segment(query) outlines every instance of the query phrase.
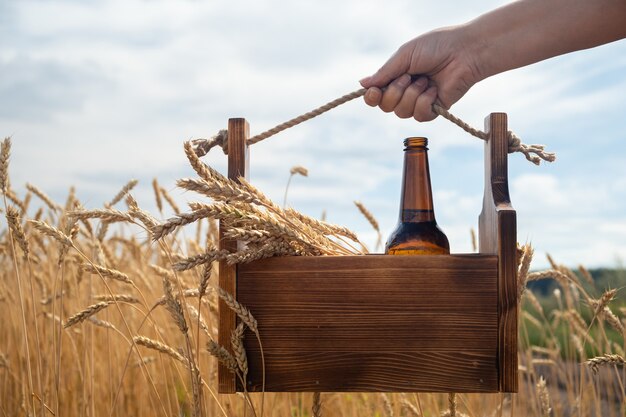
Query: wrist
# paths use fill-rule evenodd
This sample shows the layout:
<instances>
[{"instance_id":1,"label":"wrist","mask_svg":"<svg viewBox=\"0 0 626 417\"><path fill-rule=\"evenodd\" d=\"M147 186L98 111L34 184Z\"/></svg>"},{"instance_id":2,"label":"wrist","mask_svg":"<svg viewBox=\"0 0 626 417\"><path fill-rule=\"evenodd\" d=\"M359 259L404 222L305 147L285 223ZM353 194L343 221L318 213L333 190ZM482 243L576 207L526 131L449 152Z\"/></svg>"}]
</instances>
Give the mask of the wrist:
<instances>
[{"instance_id":1,"label":"wrist","mask_svg":"<svg viewBox=\"0 0 626 417\"><path fill-rule=\"evenodd\" d=\"M497 73L496 67L493 61L494 55L492 51L493 47L489 38L481 31L479 26L470 22L456 27L459 46L459 51L460 59L465 62L468 70L467 78L473 84L477 83Z\"/></svg>"}]
</instances>

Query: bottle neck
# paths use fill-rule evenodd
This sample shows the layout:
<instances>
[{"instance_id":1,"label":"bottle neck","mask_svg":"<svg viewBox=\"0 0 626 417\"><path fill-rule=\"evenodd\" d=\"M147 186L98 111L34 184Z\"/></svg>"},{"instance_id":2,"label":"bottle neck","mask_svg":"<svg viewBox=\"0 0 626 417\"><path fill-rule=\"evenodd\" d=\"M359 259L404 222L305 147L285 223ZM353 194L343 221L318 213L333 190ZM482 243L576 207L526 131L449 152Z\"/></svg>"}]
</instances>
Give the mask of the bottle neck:
<instances>
[{"instance_id":1,"label":"bottle neck","mask_svg":"<svg viewBox=\"0 0 626 417\"><path fill-rule=\"evenodd\" d=\"M405 140L403 180L399 221L404 223L409 222L434 222L435 220L430 179L428 158L427 151L427 140L424 138L410 138Z\"/></svg>"}]
</instances>

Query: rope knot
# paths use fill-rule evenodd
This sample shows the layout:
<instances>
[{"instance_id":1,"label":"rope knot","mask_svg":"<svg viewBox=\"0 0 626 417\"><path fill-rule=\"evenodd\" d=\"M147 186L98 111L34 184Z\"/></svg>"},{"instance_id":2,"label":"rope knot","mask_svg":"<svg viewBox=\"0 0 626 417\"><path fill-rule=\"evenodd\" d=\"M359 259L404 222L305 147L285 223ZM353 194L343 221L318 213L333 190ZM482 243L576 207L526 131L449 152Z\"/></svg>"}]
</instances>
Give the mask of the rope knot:
<instances>
[{"instance_id":1,"label":"rope knot","mask_svg":"<svg viewBox=\"0 0 626 417\"><path fill-rule=\"evenodd\" d=\"M210 138L212 139L195 139L191 141L195 154L199 157L206 155L212 148L216 146L220 146L225 154L228 154L228 130L222 129L215 135Z\"/></svg>"},{"instance_id":2,"label":"rope knot","mask_svg":"<svg viewBox=\"0 0 626 417\"><path fill-rule=\"evenodd\" d=\"M531 145L527 145L521 142L521 140L513 131L508 131L508 153L520 152L524 155L526 159L536 165L540 165L541 160L552 162L556 159L555 153L547 152L545 150L545 146L535 144ZM484 140L488 140L488 134L471 126L462 120L452 114L446 109L434 103L433 108L433 112L445 118L458 126L467 132L474 136Z\"/></svg>"}]
</instances>

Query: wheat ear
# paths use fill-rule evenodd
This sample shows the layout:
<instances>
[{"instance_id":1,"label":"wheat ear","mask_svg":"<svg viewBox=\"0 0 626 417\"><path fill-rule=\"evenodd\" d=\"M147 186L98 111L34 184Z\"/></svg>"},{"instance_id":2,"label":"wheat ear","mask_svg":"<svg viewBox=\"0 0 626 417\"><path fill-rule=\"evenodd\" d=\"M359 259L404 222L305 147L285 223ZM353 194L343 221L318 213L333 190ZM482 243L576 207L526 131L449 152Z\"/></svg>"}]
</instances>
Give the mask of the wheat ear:
<instances>
[{"instance_id":1,"label":"wheat ear","mask_svg":"<svg viewBox=\"0 0 626 417\"><path fill-rule=\"evenodd\" d=\"M322 416L321 409L321 393L319 392L314 392L313 397L312 412L312 416L315 417L320 417Z\"/></svg>"},{"instance_id":2,"label":"wheat ear","mask_svg":"<svg viewBox=\"0 0 626 417\"><path fill-rule=\"evenodd\" d=\"M258 334L258 329L257 320L254 318L249 310L238 302L232 295L221 288L217 287L217 292L219 296L231 310L233 310L242 321L247 326L254 332Z\"/></svg>"},{"instance_id":3,"label":"wheat ear","mask_svg":"<svg viewBox=\"0 0 626 417\"><path fill-rule=\"evenodd\" d=\"M81 269L86 272L98 274L106 278L108 278L133 285L133 281L126 274L116 270L108 268L98 265L88 263L84 263L81 265Z\"/></svg>"},{"instance_id":4,"label":"wheat ear","mask_svg":"<svg viewBox=\"0 0 626 417\"><path fill-rule=\"evenodd\" d=\"M113 198L109 203L105 204L105 207L109 208L113 206L123 199L137 184L139 180L133 179L132 179L126 183L122 188Z\"/></svg>"},{"instance_id":5,"label":"wheat ear","mask_svg":"<svg viewBox=\"0 0 626 417\"><path fill-rule=\"evenodd\" d=\"M65 329L66 328L70 327L83 321L92 316L98 312L108 307L114 301L104 301L92 305L70 317L64 325Z\"/></svg>"},{"instance_id":6,"label":"wheat ear","mask_svg":"<svg viewBox=\"0 0 626 417\"><path fill-rule=\"evenodd\" d=\"M621 356L616 354L604 354L603 356L595 357L588 360L585 363L592 371L596 375L598 372L600 367L611 364L618 365L625 365L626 363L625 359Z\"/></svg>"},{"instance_id":7,"label":"wheat ear","mask_svg":"<svg viewBox=\"0 0 626 417\"><path fill-rule=\"evenodd\" d=\"M248 372L248 364L246 352L243 343L245 329L243 321L234 330L231 335L231 344L238 367L241 372L244 379L244 381Z\"/></svg>"},{"instance_id":8,"label":"wheat ear","mask_svg":"<svg viewBox=\"0 0 626 417\"><path fill-rule=\"evenodd\" d=\"M31 225L37 230L41 233L56 240L62 244L72 246L73 243L69 236L65 234L58 229L48 224L41 221L33 220L26 221Z\"/></svg>"},{"instance_id":9,"label":"wheat ear","mask_svg":"<svg viewBox=\"0 0 626 417\"><path fill-rule=\"evenodd\" d=\"M540 404L541 412L542 417L549 417L551 412L550 402L550 398L545 379L544 379L542 375L536 385L536 390L539 400L540 398Z\"/></svg>"},{"instance_id":10,"label":"wheat ear","mask_svg":"<svg viewBox=\"0 0 626 417\"><path fill-rule=\"evenodd\" d=\"M236 359L222 346L210 339L207 345L207 349L211 355L217 358L219 362L223 363L227 368L233 372L238 372L238 367Z\"/></svg>"},{"instance_id":11,"label":"wheat ear","mask_svg":"<svg viewBox=\"0 0 626 417\"><path fill-rule=\"evenodd\" d=\"M7 222L10 228L13 233L14 237L18 244L24 254L24 259L28 258L30 251L28 243L20 219L20 214L18 210L11 206L8 206L6 214Z\"/></svg>"},{"instance_id":12,"label":"wheat ear","mask_svg":"<svg viewBox=\"0 0 626 417\"><path fill-rule=\"evenodd\" d=\"M0 189L2 193L6 195L8 187L8 166L10 157L11 141L10 137L6 137L2 142L0 146Z\"/></svg>"},{"instance_id":13,"label":"wheat ear","mask_svg":"<svg viewBox=\"0 0 626 417\"><path fill-rule=\"evenodd\" d=\"M176 350L169 346L149 338L142 336L134 336L133 340L136 344L164 353L182 363L186 366L190 366L188 360L179 353Z\"/></svg>"}]
</instances>

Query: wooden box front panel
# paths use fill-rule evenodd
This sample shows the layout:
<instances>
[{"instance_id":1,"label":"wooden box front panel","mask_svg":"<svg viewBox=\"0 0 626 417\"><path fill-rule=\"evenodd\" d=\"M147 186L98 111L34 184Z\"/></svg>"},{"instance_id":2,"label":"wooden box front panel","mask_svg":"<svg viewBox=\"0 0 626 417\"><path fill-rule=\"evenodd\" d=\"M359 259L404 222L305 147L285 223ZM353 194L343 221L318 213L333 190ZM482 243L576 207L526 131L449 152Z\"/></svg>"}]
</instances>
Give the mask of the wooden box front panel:
<instances>
[{"instance_id":1,"label":"wooden box front panel","mask_svg":"<svg viewBox=\"0 0 626 417\"><path fill-rule=\"evenodd\" d=\"M498 392L498 261L495 255L391 256L370 255L362 256L272 258L237 267L237 298L257 318L265 356L266 374L266 391L391 391ZM262 378L260 350L254 335L248 331L244 340L249 362L248 391L260 391Z\"/></svg>"}]
</instances>

